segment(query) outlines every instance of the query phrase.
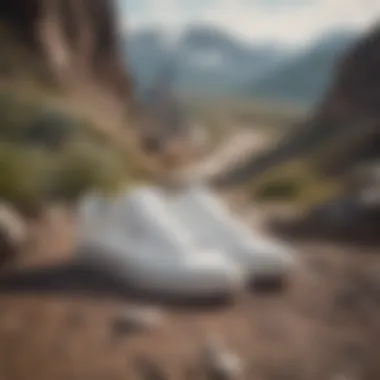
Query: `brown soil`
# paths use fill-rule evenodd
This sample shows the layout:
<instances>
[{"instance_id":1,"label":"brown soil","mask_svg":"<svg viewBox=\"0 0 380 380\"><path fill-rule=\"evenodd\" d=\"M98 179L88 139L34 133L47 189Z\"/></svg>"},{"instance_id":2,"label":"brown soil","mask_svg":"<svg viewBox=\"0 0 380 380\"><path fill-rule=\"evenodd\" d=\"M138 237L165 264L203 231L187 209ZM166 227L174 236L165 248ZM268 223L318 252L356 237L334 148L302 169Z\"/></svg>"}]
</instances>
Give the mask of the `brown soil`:
<instances>
[{"instance_id":1,"label":"brown soil","mask_svg":"<svg viewBox=\"0 0 380 380\"><path fill-rule=\"evenodd\" d=\"M376 247L364 248L320 242L298 243L300 265L286 290L276 294L245 293L233 304L213 308L166 306L164 325L150 332L130 334L116 333L114 326L116 315L134 301L105 296L87 297L78 293L73 295L19 293L8 293L5 287L0 292L0 380L30 380L157 379L203 379L200 375L190 373L200 346L207 334L218 334L244 361L246 379L279 380L317 380L332 379L336 375L343 375L353 379L375 380L380 378L380 365L377 360L380 353L380 323L378 319L380 308L380 256ZM68 234L72 234L72 228L60 218L55 217L45 224L34 226L39 235L31 252L22 254L17 266L39 266L43 263L55 263L66 259ZM143 377L136 367L140 357L151 360L161 369L163 377Z\"/></svg>"}]
</instances>

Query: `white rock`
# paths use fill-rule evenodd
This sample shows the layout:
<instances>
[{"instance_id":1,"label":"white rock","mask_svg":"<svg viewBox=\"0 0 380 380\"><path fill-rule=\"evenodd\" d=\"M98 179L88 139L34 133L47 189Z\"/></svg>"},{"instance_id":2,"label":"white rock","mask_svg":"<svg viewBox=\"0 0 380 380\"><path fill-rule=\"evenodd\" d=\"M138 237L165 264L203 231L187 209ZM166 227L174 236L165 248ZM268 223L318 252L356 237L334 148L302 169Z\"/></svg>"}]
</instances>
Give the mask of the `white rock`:
<instances>
[{"instance_id":1,"label":"white rock","mask_svg":"<svg viewBox=\"0 0 380 380\"><path fill-rule=\"evenodd\" d=\"M202 350L202 359L205 370L212 378L219 379L232 380L240 378L243 372L243 364L239 357L225 346L217 336L209 336L206 341Z\"/></svg>"}]
</instances>

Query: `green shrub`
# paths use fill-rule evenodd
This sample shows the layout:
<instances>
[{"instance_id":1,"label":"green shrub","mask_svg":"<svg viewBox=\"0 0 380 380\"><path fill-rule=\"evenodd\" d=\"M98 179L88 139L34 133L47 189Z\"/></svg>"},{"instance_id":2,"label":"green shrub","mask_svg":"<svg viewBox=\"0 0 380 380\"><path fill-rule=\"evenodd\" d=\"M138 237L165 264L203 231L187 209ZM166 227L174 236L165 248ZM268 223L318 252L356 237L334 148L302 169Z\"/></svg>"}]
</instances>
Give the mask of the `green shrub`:
<instances>
[{"instance_id":1,"label":"green shrub","mask_svg":"<svg viewBox=\"0 0 380 380\"><path fill-rule=\"evenodd\" d=\"M28 144L40 146L52 149L60 148L72 138L73 138L80 127L79 122L62 112L51 110L42 111L32 120L30 120L20 140Z\"/></svg>"},{"instance_id":2,"label":"green shrub","mask_svg":"<svg viewBox=\"0 0 380 380\"><path fill-rule=\"evenodd\" d=\"M295 201L300 198L305 190L313 179L312 173L308 167L301 162L292 162L288 164L280 166L266 173L259 179L254 181L250 186L251 192L254 198L256 198L262 201L276 200L287 201Z\"/></svg>"},{"instance_id":3,"label":"green shrub","mask_svg":"<svg viewBox=\"0 0 380 380\"><path fill-rule=\"evenodd\" d=\"M95 128L91 122L86 119L75 116L63 110L51 105L42 103L41 99L36 100L22 97L15 93L4 91L0 93L0 140L5 141L16 142L31 145L35 145L43 147L52 148L60 147L71 140L81 136L85 136L96 141L104 143L108 140Z\"/></svg>"},{"instance_id":4,"label":"green shrub","mask_svg":"<svg viewBox=\"0 0 380 380\"><path fill-rule=\"evenodd\" d=\"M255 182L251 186L251 193L254 198L261 201L283 201L290 202L298 206L307 208L319 202L323 202L337 195L342 192L342 182L338 180L332 180L319 176L307 165L301 162L296 162L281 166L266 174L260 181Z\"/></svg>"},{"instance_id":5,"label":"green shrub","mask_svg":"<svg viewBox=\"0 0 380 380\"><path fill-rule=\"evenodd\" d=\"M126 149L123 142L115 142L87 119L79 117L62 109L51 106L49 102L43 102L39 99L34 100L12 92L2 91L0 97L0 197L14 204L36 206L47 201L58 200L73 201L82 194L95 188L107 192L115 190L128 179L139 180L150 176L149 170L144 171L144 165Z\"/></svg>"},{"instance_id":6,"label":"green shrub","mask_svg":"<svg viewBox=\"0 0 380 380\"><path fill-rule=\"evenodd\" d=\"M117 190L124 182L126 178L126 172L122 157L119 153L109 148L105 148L90 142L82 142L78 141L60 152L53 152L38 148L27 148L14 144L1 144L0 149L0 198L24 209L36 209L46 202L56 200L72 202L86 192L95 189L108 193Z\"/></svg>"},{"instance_id":7,"label":"green shrub","mask_svg":"<svg viewBox=\"0 0 380 380\"><path fill-rule=\"evenodd\" d=\"M0 137L2 141L20 141L25 133L31 121L35 118L38 111L36 106L32 101L28 102L12 93L2 93L0 97Z\"/></svg>"},{"instance_id":8,"label":"green shrub","mask_svg":"<svg viewBox=\"0 0 380 380\"><path fill-rule=\"evenodd\" d=\"M301 195L303 188L303 184L294 180L288 179L278 179L271 182L266 183L257 189L255 195L256 198L262 200L281 200L285 201L293 200L297 199Z\"/></svg>"},{"instance_id":9,"label":"green shrub","mask_svg":"<svg viewBox=\"0 0 380 380\"><path fill-rule=\"evenodd\" d=\"M0 147L0 198L22 207L32 207L36 206L42 202L46 195L47 181L51 168L51 161L47 155L42 151L34 149L28 149L15 145L2 143Z\"/></svg>"},{"instance_id":10,"label":"green shrub","mask_svg":"<svg viewBox=\"0 0 380 380\"><path fill-rule=\"evenodd\" d=\"M65 200L73 201L85 192L96 188L105 192L111 192L115 190L122 184L125 179L126 173L122 157L118 152L112 149L103 147L97 144L91 142L77 141L65 150L57 157L56 168L50 179L50 193L52 198L57 198Z\"/></svg>"}]
</instances>

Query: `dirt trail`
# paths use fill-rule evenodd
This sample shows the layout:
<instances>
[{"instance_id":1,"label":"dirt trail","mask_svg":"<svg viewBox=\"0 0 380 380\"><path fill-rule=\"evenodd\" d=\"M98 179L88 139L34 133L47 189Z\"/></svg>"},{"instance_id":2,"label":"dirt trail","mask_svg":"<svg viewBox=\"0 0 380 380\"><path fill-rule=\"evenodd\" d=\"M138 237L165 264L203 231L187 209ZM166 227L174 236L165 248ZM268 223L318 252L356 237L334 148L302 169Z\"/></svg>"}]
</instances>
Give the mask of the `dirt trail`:
<instances>
[{"instance_id":1,"label":"dirt trail","mask_svg":"<svg viewBox=\"0 0 380 380\"><path fill-rule=\"evenodd\" d=\"M262 295L246 292L232 304L217 308L166 306L163 325L155 330L143 332L123 331L115 327L118 316L137 300L120 299L100 293L88 297L82 294L71 295L59 293L0 293L0 378L7 380L60 379L101 380L148 379L138 374L137 363L142 357L154 363L162 375L149 378L178 380L193 379L207 379L196 372L200 367L199 357L204 339L211 334L219 335L230 349L237 353L244 363L245 373L243 379L277 380L281 379L314 380L329 379L338 374L369 380L380 378L379 354L380 328L378 317L380 310L380 280L378 272L380 257L378 249L331 244L320 241L316 243L298 243L300 266L295 272L288 288L282 293ZM41 259L34 261L39 265L44 261L52 262L53 252L65 259L65 250L58 246L73 228L63 228L61 223L49 226L56 234L46 241L46 235L38 235L46 242L33 253ZM62 276L57 272L57 278L52 282L65 287L70 284L70 276Z\"/></svg>"},{"instance_id":2,"label":"dirt trail","mask_svg":"<svg viewBox=\"0 0 380 380\"><path fill-rule=\"evenodd\" d=\"M136 360L141 357L154 361L163 375L156 379L205 379L201 376L189 377L188 372L197 361L204 338L212 333L220 336L230 349L237 353L245 365L245 379L275 380L288 378L304 380L330 379L334 374L353 374L380 370L370 358L380 337L378 320L380 288L373 269L380 264L379 257L368 251L330 245L322 244L298 246L302 253L300 270L296 272L288 291L269 296L244 293L235 303L220 309L166 307L164 325L153 331L137 333L115 331L115 319L132 301L119 301L114 298L55 295L14 295L0 295L0 374L2 379L121 379L146 379L137 375ZM359 377L365 380L378 378L379 371L376 377Z\"/></svg>"},{"instance_id":3,"label":"dirt trail","mask_svg":"<svg viewBox=\"0 0 380 380\"><path fill-rule=\"evenodd\" d=\"M226 137L224 143L214 152L213 152L200 162L198 162L185 169L184 175L199 179L199 180L206 179L232 166L237 165L245 160L253 154L257 153L267 146L269 142L267 137L263 131L259 129L245 129L241 128L236 132L232 133L230 137Z\"/></svg>"}]
</instances>

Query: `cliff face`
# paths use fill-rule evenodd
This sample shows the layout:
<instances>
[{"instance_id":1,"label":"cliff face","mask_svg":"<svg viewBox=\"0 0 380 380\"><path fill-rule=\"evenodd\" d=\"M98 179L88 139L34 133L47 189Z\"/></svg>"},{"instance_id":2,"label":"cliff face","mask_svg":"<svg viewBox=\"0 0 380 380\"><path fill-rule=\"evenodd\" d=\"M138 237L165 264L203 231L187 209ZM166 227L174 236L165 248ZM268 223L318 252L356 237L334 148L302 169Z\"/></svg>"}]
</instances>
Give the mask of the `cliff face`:
<instances>
[{"instance_id":1,"label":"cliff face","mask_svg":"<svg viewBox=\"0 0 380 380\"><path fill-rule=\"evenodd\" d=\"M371 32L360 41L342 58L341 63L337 67L336 75L332 82L330 89L321 105L316 111L314 118L317 122L316 126L321 129L332 130L333 137L329 143L330 148L322 150L324 156L320 161L322 170L327 173L339 173L348 169L362 161L378 159L380 154L380 25L377 25Z\"/></svg>"},{"instance_id":2,"label":"cliff face","mask_svg":"<svg viewBox=\"0 0 380 380\"><path fill-rule=\"evenodd\" d=\"M19 48L23 49L24 55L52 78L61 88L72 94L80 95L82 99L88 96L93 104L114 104L118 102L125 105L130 98L131 87L129 78L124 71L122 60L119 52L117 27L115 17L115 11L112 0L2 0L0 4L0 24L3 42L8 35L12 35L12 43L1 43L0 54L4 57L10 54L11 46L15 40ZM12 61L7 65L3 64L1 70L0 77L8 79L9 73L12 69ZM30 62L25 62L25 66L30 66ZM11 54L15 53L14 47Z\"/></svg>"},{"instance_id":3,"label":"cliff face","mask_svg":"<svg viewBox=\"0 0 380 380\"><path fill-rule=\"evenodd\" d=\"M73 151L77 148L87 174L91 167L116 160L112 168L123 167L123 180L132 182L141 178L150 179L158 165L140 150L141 143L138 128L133 128L132 107L132 91L130 78L125 69L120 47L114 0L1 0L0 8L0 106L10 112L2 112L1 132L4 136L13 135L12 148L18 161L20 145L27 141L36 144L36 140L29 137L37 135L37 140L59 135L62 131L78 145L84 144L91 153L83 152L72 143L63 156L77 155ZM57 186L64 189L66 180L61 185L58 174L55 179L47 178L40 183L58 182ZM62 165L60 159L54 165L58 171ZM106 170L104 178L108 177L110 170ZM103 150L106 156L100 155Z\"/></svg>"},{"instance_id":4,"label":"cliff face","mask_svg":"<svg viewBox=\"0 0 380 380\"><path fill-rule=\"evenodd\" d=\"M380 117L380 25L378 25L366 36L353 47L342 59L336 70L336 74L331 85L330 90L320 108L317 112L336 119L362 118L370 116L376 117Z\"/></svg>"}]
</instances>

